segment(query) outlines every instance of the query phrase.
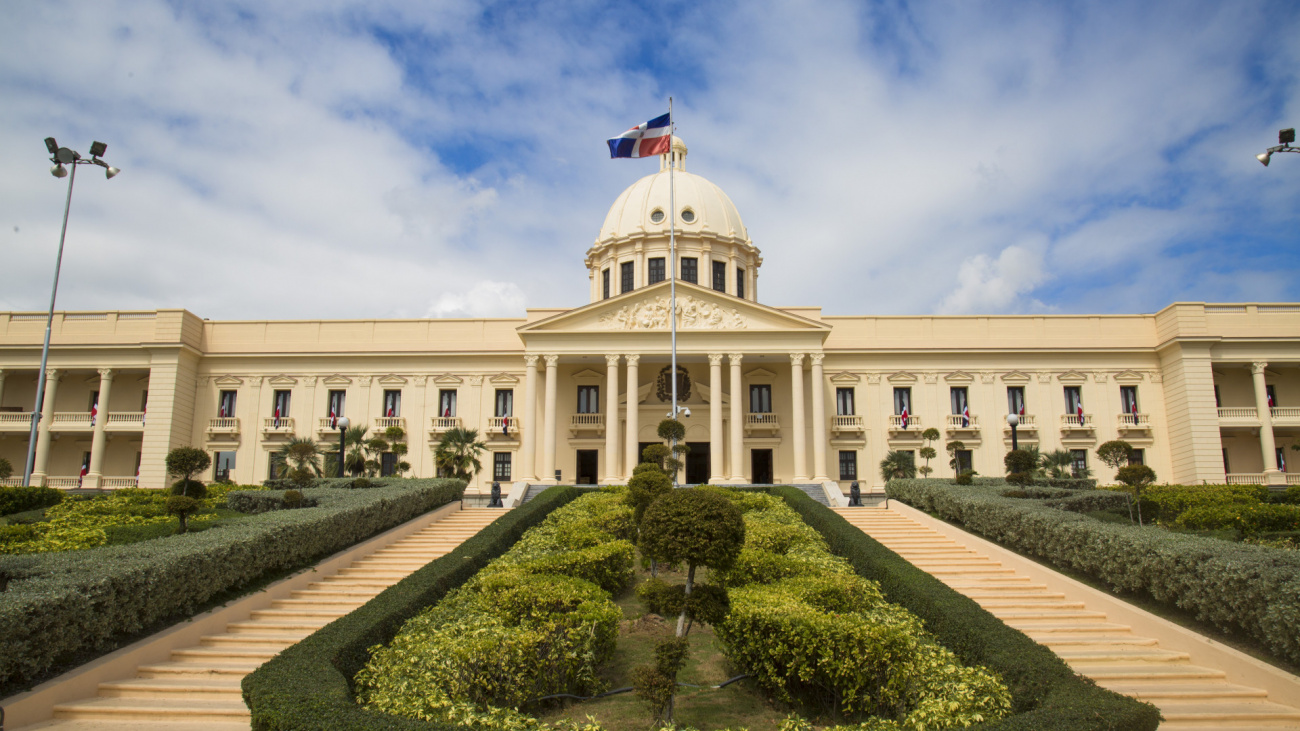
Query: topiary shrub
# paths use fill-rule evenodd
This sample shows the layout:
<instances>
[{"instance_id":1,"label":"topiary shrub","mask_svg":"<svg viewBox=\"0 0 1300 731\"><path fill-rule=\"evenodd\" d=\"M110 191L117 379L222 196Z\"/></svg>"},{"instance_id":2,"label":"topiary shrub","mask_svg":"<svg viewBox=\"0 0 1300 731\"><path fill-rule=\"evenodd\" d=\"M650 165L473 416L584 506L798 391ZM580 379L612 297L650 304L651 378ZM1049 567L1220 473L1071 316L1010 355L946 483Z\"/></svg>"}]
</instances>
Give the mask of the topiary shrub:
<instances>
[{"instance_id":1,"label":"topiary shrub","mask_svg":"<svg viewBox=\"0 0 1300 731\"><path fill-rule=\"evenodd\" d=\"M197 500L201 500L207 498L207 488L203 483L196 480L188 479L177 480L171 487L170 490L173 495L193 498Z\"/></svg>"},{"instance_id":2,"label":"topiary shrub","mask_svg":"<svg viewBox=\"0 0 1300 731\"><path fill-rule=\"evenodd\" d=\"M297 490L289 490L284 493L283 498L284 504L287 509L294 509L300 507L303 501L303 496L301 491Z\"/></svg>"},{"instance_id":3,"label":"topiary shrub","mask_svg":"<svg viewBox=\"0 0 1300 731\"><path fill-rule=\"evenodd\" d=\"M625 499L633 509L633 519L636 524L640 525L647 509L659 498L673 492L672 477L652 463L642 463L637 467L629 481Z\"/></svg>"},{"instance_id":4,"label":"topiary shrub","mask_svg":"<svg viewBox=\"0 0 1300 731\"><path fill-rule=\"evenodd\" d=\"M7 458L0 457L0 479L7 479L13 475L13 467Z\"/></svg>"},{"instance_id":5,"label":"topiary shrub","mask_svg":"<svg viewBox=\"0 0 1300 731\"><path fill-rule=\"evenodd\" d=\"M211 464L211 458L208 453L203 450L192 447L178 447L168 452L165 462L167 474L180 477L183 482L188 483L192 480L194 475L207 469Z\"/></svg>"},{"instance_id":6,"label":"topiary shrub","mask_svg":"<svg viewBox=\"0 0 1300 731\"><path fill-rule=\"evenodd\" d=\"M166 499L166 509L168 513L176 516L179 521L179 533L183 534L187 532L187 519L201 508L201 503L198 499L182 495L174 495Z\"/></svg>"},{"instance_id":7,"label":"topiary shrub","mask_svg":"<svg viewBox=\"0 0 1300 731\"><path fill-rule=\"evenodd\" d=\"M973 479L976 473L972 470L965 470L957 474L954 480L955 484L960 485L969 485L973 484Z\"/></svg>"},{"instance_id":8,"label":"topiary shrub","mask_svg":"<svg viewBox=\"0 0 1300 731\"><path fill-rule=\"evenodd\" d=\"M1004 457L1004 465L1008 474L1008 481L1010 482L1010 475L1015 474L1029 474L1032 478L1032 474L1037 467L1037 460L1031 452L1021 449L1016 449L1008 452ZM1015 484L1025 484L1023 483L1012 483Z\"/></svg>"}]
</instances>

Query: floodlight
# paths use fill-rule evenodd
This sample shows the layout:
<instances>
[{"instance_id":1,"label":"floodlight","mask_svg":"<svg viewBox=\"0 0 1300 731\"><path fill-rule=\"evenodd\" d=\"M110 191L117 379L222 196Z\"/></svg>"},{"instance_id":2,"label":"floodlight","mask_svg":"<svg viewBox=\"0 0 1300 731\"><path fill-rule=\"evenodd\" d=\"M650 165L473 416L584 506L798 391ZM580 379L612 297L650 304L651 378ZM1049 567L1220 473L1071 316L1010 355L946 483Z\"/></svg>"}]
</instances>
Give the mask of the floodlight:
<instances>
[{"instance_id":1,"label":"floodlight","mask_svg":"<svg viewBox=\"0 0 1300 731\"><path fill-rule=\"evenodd\" d=\"M1256 157L1263 165L1267 167L1269 165L1271 154L1267 152L1256 155Z\"/></svg>"},{"instance_id":2,"label":"floodlight","mask_svg":"<svg viewBox=\"0 0 1300 731\"><path fill-rule=\"evenodd\" d=\"M1283 129L1279 131L1279 143L1283 145L1293 143L1295 140L1295 128L1289 128L1287 129Z\"/></svg>"},{"instance_id":3,"label":"floodlight","mask_svg":"<svg viewBox=\"0 0 1300 731\"><path fill-rule=\"evenodd\" d=\"M50 171L53 176L57 178L62 178L67 176L68 172L60 162L51 167Z\"/></svg>"},{"instance_id":4,"label":"floodlight","mask_svg":"<svg viewBox=\"0 0 1300 731\"><path fill-rule=\"evenodd\" d=\"M55 153L55 158L58 163L65 164L70 164L81 158L79 154L67 147L60 147Z\"/></svg>"},{"instance_id":5,"label":"floodlight","mask_svg":"<svg viewBox=\"0 0 1300 731\"><path fill-rule=\"evenodd\" d=\"M56 153L58 149L58 145L54 137L48 137L44 140L50 154L52 155Z\"/></svg>"},{"instance_id":6,"label":"floodlight","mask_svg":"<svg viewBox=\"0 0 1300 731\"><path fill-rule=\"evenodd\" d=\"M106 178L111 179L117 175L121 170L115 167L109 166L106 170Z\"/></svg>"},{"instance_id":7,"label":"floodlight","mask_svg":"<svg viewBox=\"0 0 1300 731\"><path fill-rule=\"evenodd\" d=\"M90 153L92 157L102 157L106 151L106 144L95 140L90 147Z\"/></svg>"}]
</instances>

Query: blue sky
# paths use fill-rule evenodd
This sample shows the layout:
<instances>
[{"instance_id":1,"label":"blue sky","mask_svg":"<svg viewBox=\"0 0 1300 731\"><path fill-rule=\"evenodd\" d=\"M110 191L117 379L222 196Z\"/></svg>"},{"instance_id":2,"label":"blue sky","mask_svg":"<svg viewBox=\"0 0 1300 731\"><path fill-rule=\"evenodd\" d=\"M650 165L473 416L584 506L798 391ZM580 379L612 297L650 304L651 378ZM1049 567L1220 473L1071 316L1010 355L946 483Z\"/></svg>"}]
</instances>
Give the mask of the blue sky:
<instances>
[{"instance_id":1,"label":"blue sky","mask_svg":"<svg viewBox=\"0 0 1300 731\"><path fill-rule=\"evenodd\" d=\"M691 171L717 182L733 198L765 260L759 282L760 301L779 306L821 305L827 314L1151 312L1175 301L1300 301L1300 155L1279 155L1266 170L1253 157L1300 120L1300 20L1289 3L672 2L651 4L480 2L120 2L10 3L0 28L0 240L6 274L0 309L39 310L46 306L65 187L46 173L45 135L86 153L92 138L109 143L108 160L125 171L110 183L84 169L74 201L59 303L66 310L183 307L209 318L520 316L525 307L581 306L589 293L582 260L614 198L656 163L608 160L604 139L662 112L671 94Z\"/></svg>"}]
</instances>

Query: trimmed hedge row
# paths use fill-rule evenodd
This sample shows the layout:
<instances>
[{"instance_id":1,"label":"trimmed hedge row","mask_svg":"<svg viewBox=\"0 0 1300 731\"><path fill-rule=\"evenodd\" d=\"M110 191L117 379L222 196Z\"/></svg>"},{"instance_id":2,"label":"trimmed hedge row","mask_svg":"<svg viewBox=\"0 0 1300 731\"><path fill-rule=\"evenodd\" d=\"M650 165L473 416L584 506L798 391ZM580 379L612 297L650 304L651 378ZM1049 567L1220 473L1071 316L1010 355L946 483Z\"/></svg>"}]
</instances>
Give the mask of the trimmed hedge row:
<instances>
[{"instance_id":1,"label":"trimmed hedge row","mask_svg":"<svg viewBox=\"0 0 1300 731\"><path fill-rule=\"evenodd\" d=\"M503 516L452 551L392 586L360 608L330 624L280 654L242 680L243 698L252 712L252 727L258 731L276 731L329 729L333 731L362 730L450 729L456 726L420 721L367 711L356 703L351 680L370 659L370 648L390 641L407 621L476 574L494 558L504 553L530 528L540 523L555 509L572 501L585 491L570 487L551 487L521 507L503 512Z\"/></svg>"},{"instance_id":2,"label":"trimmed hedge row","mask_svg":"<svg viewBox=\"0 0 1300 731\"><path fill-rule=\"evenodd\" d=\"M0 486L0 516L29 511L52 506L61 502L64 497L64 492L53 488L37 486Z\"/></svg>"},{"instance_id":3,"label":"trimmed hedge row","mask_svg":"<svg viewBox=\"0 0 1300 731\"><path fill-rule=\"evenodd\" d=\"M1018 551L1040 557L1053 564L1090 575L1117 591L1146 592L1156 599L1195 613L1197 619L1250 636L1279 657L1300 663L1300 636L1294 629L1300 625L1300 553L1116 523L1105 523L1074 513L1054 509L1039 502L1004 498L992 490L916 480L898 480L888 483L887 494L917 508L963 524L964 528Z\"/></svg>"},{"instance_id":4,"label":"trimmed hedge row","mask_svg":"<svg viewBox=\"0 0 1300 731\"><path fill-rule=\"evenodd\" d=\"M1156 729L1161 719L1158 710L1150 705L1100 688L1076 674L1050 650L1009 627L975 603L881 545L835 513L793 487L773 487L771 492L785 500L808 524L819 531L835 553L847 559L859 575L879 583L888 601L901 605L923 619L926 628L966 665L982 665L1000 674L1011 691L1013 716L970 728L1025 731L1100 731L1104 729L1129 729L1137 731ZM902 481L932 484L937 480ZM1019 503L1023 501L999 497L1004 502ZM890 481L890 488L901 481Z\"/></svg>"},{"instance_id":5,"label":"trimmed hedge row","mask_svg":"<svg viewBox=\"0 0 1300 731\"><path fill-rule=\"evenodd\" d=\"M238 491L228 494L226 502L229 509L248 514L258 514L267 512L287 509L285 497L285 491L273 490L264 490L260 491ZM318 504L318 500L305 493L296 508L305 508L314 507Z\"/></svg>"},{"instance_id":6,"label":"trimmed hedge row","mask_svg":"<svg viewBox=\"0 0 1300 731\"><path fill-rule=\"evenodd\" d=\"M192 613L219 594L248 584L269 573L297 568L459 498L465 484L458 480L411 480L409 486L362 491L308 490L309 496L320 503L315 509L271 512L198 533L176 535L135 544L56 553L0 556L0 573L8 582L0 597L0 683L21 684L87 652L105 652L118 646L122 639Z\"/></svg>"}]
</instances>

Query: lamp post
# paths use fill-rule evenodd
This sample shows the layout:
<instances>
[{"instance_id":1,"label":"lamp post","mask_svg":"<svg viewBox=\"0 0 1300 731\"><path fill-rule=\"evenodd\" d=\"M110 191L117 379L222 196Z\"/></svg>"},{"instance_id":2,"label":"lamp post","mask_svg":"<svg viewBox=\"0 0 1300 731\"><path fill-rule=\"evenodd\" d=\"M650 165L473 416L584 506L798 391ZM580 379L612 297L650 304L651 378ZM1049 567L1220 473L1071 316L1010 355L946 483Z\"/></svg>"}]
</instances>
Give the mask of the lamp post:
<instances>
[{"instance_id":1,"label":"lamp post","mask_svg":"<svg viewBox=\"0 0 1300 731\"><path fill-rule=\"evenodd\" d=\"M1281 129L1278 134L1279 145L1268 148L1265 152L1255 156L1263 165L1267 167L1270 161L1271 155L1276 152L1285 152L1300 153L1300 147L1294 147L1290 145L1295 141L1295 128Z\"/></svg>"},{"instance_id":2,"label":"lamp post","mask_svg":"<svg viewBox=\"0 0 1300 731\"><path fill-rule=\"evenodd\" d=\"M106 144L98 141L93 141L90 150L91 160L83 159L79 153L67 147L59 147L54 137L48 137L44 140L54 164L49 171L56 178L69 177L69 182L49 308L39 371L35 405L31 422L27 458L22 485L28 486L33 472L38 425L42 410L46 381L46 371L56 297L76 169L78 165L93 164L106 169L106 178L111 179L121 171L117 168L110 166L100 159L106 151ZM64 165L71 167L71 173Z\"/></svg>"},{"instance_id":3,"label":"lamp post","mask_svg":"<svg viewBox=\"0 0 1300 731\"><path fill-rule=\"evenodd\" d=\"M345 476L345 450L346 432L351 423L347 417L342 417L337 420L337 426L340 432L339 465L339 472L338 476L341 478Z\"/></svg>"},{"instance_id":4,"label":"lamp post","mask_svg":"<svg viewBox=\"0 0 1300 731\"><path fill-rule=\"evenodd\" d=\"M1011 430L1012 444L1013 451L1018 450L1017 429L1019 422L1019 415L1013 412L1008 414L1006 418Z\"/></svg>"}]
</instances>

